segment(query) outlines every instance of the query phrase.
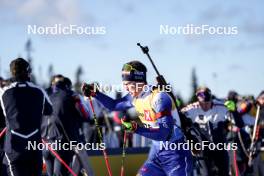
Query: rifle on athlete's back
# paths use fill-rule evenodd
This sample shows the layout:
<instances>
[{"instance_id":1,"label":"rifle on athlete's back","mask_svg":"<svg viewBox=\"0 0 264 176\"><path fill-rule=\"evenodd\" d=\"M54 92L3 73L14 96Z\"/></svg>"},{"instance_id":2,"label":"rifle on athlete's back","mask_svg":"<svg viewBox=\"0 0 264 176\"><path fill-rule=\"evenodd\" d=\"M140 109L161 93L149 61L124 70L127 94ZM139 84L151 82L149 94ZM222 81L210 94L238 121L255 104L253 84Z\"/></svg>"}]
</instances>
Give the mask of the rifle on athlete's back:
<instances>
[{"instance_id":1,"label":"rifle on athlete's back","mask_svg":"<svg viewBox=\"0 0 264 176\"><path fill-rule=\"evenodd\" d=\"M163 86L163 88L165 87L166 92L170 95L173 100L176 107L177 111L178 112L181 123L181 127L183 130L187 138L194 141L198 141L192 137L190 136L196 135L197 132L192 131L192 135L190 129L192 129L192 123L190 119L186 118L184 114L179 111L179 107L177 102L177 98L174 95L172 91L171 87L168 87L169 84L167 83L165 79L159 72L157 68L149 54L149 49L147 46L143 46L139 43L136 44L141 48L141 49L144 54L146 54L152 65L157 75L156 79L158 83L158 86Z\"/></svg>"},{"instance_id":2,"label":"rifle on athlete's back","mask_svg":"<svg viewBox=\"0 0 264 176\"><path fill-rule=\"evenodd\" d=\"M166 86L168 85L164 77L162 77L164 76L160 74L157 68L149 54L149 50L147 46L143 47L140 43L137 43L137 44L141 49L144 54L146 54L150 61L157 75L156 79L158 83L158 85L163 86L167 87ZM170 88L170 91L167 92L170 94L171 97L172 95L173 101L174 99L176 104L176 100L175 97L172 92ZM177 104L176 105L177 107Z\"/></svg>"}]
</instances>

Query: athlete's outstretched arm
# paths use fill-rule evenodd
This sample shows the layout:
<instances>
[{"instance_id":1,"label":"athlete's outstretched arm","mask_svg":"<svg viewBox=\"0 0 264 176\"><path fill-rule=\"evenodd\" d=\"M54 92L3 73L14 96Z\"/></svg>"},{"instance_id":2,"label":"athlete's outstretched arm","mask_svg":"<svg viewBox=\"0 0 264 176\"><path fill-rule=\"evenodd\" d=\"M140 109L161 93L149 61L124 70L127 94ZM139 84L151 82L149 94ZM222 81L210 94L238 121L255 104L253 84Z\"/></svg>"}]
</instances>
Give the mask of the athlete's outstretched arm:
<instances>
[{"instance_id":1,"label":"athlete's outstretched arm","mask_svg":"<svg viewBox=\"0 0 264 176\"><path fill-rule=\"evenodd\" d=\"M169 138L171 135L173 131L174 121L172 115L171 117L172 103L171 99L167 93L162 92L158 94L157 94L152 103L155 111L156 112L157 122L159 126L158 128L150 128L138 127L135 132L143 136L154 140L163 141L169 140Z\"/></svg>"},{"instance_id":2,"label":"athlete's outstretched arm","mask_svg":"<svg viewBox=\"0 0 264 176\"><path fill-rule=\"evenodd\" d=\"M125 96L119 99L114 99L100 92L97 92L95 98L101 102L105 107L111 111L121 111L126 110L132 107L133 107L132 102L132 98L130 94L128 94Z\"/></svg>"}]
</instances>

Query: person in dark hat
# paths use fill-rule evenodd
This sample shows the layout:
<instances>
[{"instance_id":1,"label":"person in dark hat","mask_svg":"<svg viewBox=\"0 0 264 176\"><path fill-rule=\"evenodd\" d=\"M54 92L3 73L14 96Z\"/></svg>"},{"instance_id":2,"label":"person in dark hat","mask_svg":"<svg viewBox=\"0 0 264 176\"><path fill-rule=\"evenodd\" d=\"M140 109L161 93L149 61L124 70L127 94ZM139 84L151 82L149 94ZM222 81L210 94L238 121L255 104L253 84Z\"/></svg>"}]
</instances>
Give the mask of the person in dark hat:
<instances>
[{"instance_id":1,"label":"person in dark hat","mask_svg":"<svg viewBox=\"0 0 264 176\"><path fill-rule=\"evenodd\" d=\"M234 101L234 103L238 103L237 102L239 98L239 96L237 92L235 91L229 91L227 96L227 100Z\"/></svg>"},{"instance_id":2,"label":"person in dark hat","mask_svg":"<svg viewBox=\"0 0 264 176\"><path fill-rule=\"evenodd\" d=\"M57 82L62 80L63 78L64 80L64 76L60 74L55 74L57 75L53 75L50 80L50 84L48 88L46 90L47 94L50 95L55 91L56 86L55 86Z\"/></svg>"},{"instance_id":3,"label":"person in dark hat","mask_svg":"<svg viewBox=\"0 0 264 176\"><path fill-rule=\"evenodd\" d=\"M181 110L187 118L191 119L194 125L200 133L203 142L209 142L215 145L219 143L226 144L226 135L225 135L227 120L227 109L224 104L213 99L211 91L208 87L199 87L196 91L197 102L194 102L188 105ZM228 154L226 150L212 150L207 147L203 147L206 149L201 151L201 152L198 156L197 163L198 163L195 167L195 171L197 175L228 175L229 171L229 165Z\"/></svg>"},{"instance_id":4,"label":"person in dark hat","mask_svg":"<svg viewBox=\"0 0 264 176\"><path fill-rule=\"evenodd\" d=\"M69 144L74 141L79 143L83 143L83 136L80 132L81 125L85 121L90 121L88 110L84 104L84 102L80 95L72 90L72 83L70 79L61 75L58 76L55 76L52 86L52 90L49 94L49 98L53 104L53 108L54 110L53 114L43 119L42 124L42 138L49 143L55 143L59 140L63 146L71 145ZM81 172L85 173L89 175L94 175L92 170L88 162L88 158L87 154L85 150L78 150L75 146L72 150L71 147L67 148L63 148L59 149L55 149L55 150L68 166L72 161L72 169L77 175ZM67 170L56 157L53 156L52 152L47 150L43 150L43 155L47 168L47 176L62 176L67 175Z\"/></svg>"},{"instance_id":5,"label":"person in dark hat","mask_svg":"<svg viewBox=\"0 0 264 176\"><path fill-rule=\"evenodd\" d=\"M50 115L52 112L52 105L48 97L43 89L30 82L31 68L28 62L22 58L17 58L10 63L10 70L12 77L10 84L0 89L1 110L3 110L7 129L5 139L4 150L5 154L3 162L6 167L8 175L13 176L40 176L42 169L42 155L40 150L32 148L28 148L29 144L39 144L41 141L40 127L41 123L41 119L43 115Z\"/></svg>"}]
</instances>

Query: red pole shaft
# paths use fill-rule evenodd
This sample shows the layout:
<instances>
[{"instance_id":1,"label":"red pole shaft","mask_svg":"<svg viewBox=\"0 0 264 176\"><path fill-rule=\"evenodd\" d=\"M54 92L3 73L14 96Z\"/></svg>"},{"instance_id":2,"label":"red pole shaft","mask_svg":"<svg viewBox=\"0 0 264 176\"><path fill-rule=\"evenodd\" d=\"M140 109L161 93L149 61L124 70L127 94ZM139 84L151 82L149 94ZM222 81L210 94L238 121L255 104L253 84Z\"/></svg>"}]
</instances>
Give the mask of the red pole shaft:
<instances>
[{"instance_id":1,"label":"red pole shaft","mask_svg":"<svg viewBox=\"0 0 264 176\"><path fill-rule=\"evenodd\" d=\"M53 150L52 149L49 145L48 143L47 143L42 139L43 144L47 145L49 150L53 153L56 158L66 167L73 176L77 176L78 175L74 173L72 169L68 166L58 154ZM2 135L3 137L7 129L7 127L6 127L1 131L0 136L1 139Z\"/></svg>"},{"instance_id":2,"label":"red pole shaft","mask_svg":"<svg viewBox=\"0 0 264 176\"><path fill-rule=\"evenodd\" d=\"M7 127L6 127L1 131L0 136L0 140L2 137L2 135L3 137L7 129Z\"/></svg>"},{"instance_id":3,"label":"red pole shaft","mask_svg":"<svg viewBox=\"0 0 264 176\"><path fill-rule=\"evenodd\" d=\"M239 176L239 171L237 163L236 159L237 161L236 152L237 151L233 151L233 159L235 172L235 176Z\"/></svg>"},{"instance_id":4,"label":"red pole shaft","mask_svg":"<svg viewBox=\"0 0 264 176\"><path fill-rule=\"evenodd\" d=\"M58 154L58 153L53 150L47 142L43 139L42 140L43 144L47 145L48 148L51 153L62 163L73 176L77 176L76 172L75 174L74 172L66 163Z\"/></svg>"},{"instance_id":5,"label":"red pole shaft","mask_svg":"<svg viewBox=\"0 0 264 176\"><path fill-rule=\"evenodd\" d=\"M127 137L127 135L126 131L124 131L123 146L122 156L121 171L120 175L123 176L125 175L125 165L124 167L125 163L125 149Z\"/></svg>"},{"instance_id":6,"label":"red pole shaft","mask_svg":"<svg viewBox=\"0 0 264 176\"><path fill-rule=\"evenodd\" d=\"M96 129L97 127L100 143L101 143L103 142L102 137L102 135L100 131L96 117L96 116L94 108L91 97L89 97L90 107L91 105L94 121L95 121ZM104 157L106 166L107 167L108 175L111 176L112 176L112 173L108 158L108 156L105 149L104 148L103 153Z\"/></svg>"}]
</instances>

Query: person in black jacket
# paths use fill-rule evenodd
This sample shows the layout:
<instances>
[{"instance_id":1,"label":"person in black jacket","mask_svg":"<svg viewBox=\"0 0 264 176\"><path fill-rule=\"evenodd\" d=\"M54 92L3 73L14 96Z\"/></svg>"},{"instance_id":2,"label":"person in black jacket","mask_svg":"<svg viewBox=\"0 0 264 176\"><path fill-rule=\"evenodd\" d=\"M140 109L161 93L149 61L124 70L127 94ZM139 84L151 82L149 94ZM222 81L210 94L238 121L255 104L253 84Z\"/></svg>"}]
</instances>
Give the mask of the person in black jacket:
<instances>
[{"instance_id":1,"label":"person in black jacket","mask_svg":"<svg viewBox=\"0 0 264 176\"><path fill-rule=\"evenodd\" d=\"M79 134L79 129L82 123L89 116L88 112L84 113L85 109L82 105L80 98L78 94L71 90L70 80L64 77L63 77L56 81L52 88L53 90L49 95L51 102L53 103L54 113L50 116L44 119L42 123L42 136L47 142L52 143L56 143L60 142L62 145L66 143L70 144L70 141L74 141L78 142L78 143L82 141ZM65 167L60 163L60 161L53 156L50 151L46 150L43 153L47 168L47 174L50 176L62 176L67 175L67 171ZM74 150L62 148L56 151L65 162L69 165L73 158L74 154Z\"/></svg>"},{"instance_id":2,"label":"person in black jacket","mask_svg":"<svg viewBox=\"0 0 264 176\"><path fill-rule=\"evenodd\" d=\"M3 163L6 165L8 175L13 176L40 176L42 168L42 156L40 150L27 148L30 142L33 143L40 143L41 141L40 127L41 123L41 119L43 115L48 115L52 113L52 105L44 90L30 82L30 77L31 69L29 63L25 60L21 58L13 60L10 64L10 69L12 76L11 83L0 90L1 109L4 115L7 129L5 139L4 149L5 155Z\"/></svg>"},{"instance_id":3,"label":"person in black jacket","mask_svg":"<svg viewBox=\"0 0 264 176\"><path fill-rule=\"evenodd\" d=\"M4 142L4 134L0 139L0 176L4 176L5 175L4 171L5 173L4 164L3 166L2 161L4 157L4 152L3 148ZM0 112L0 132L2 132L2 129L3 131L6 125L5 124L5 117L2 110ZM3 88L5 85L5 81L1 76L0 78L0 88Z\"/></svg>"}]
</instances>

